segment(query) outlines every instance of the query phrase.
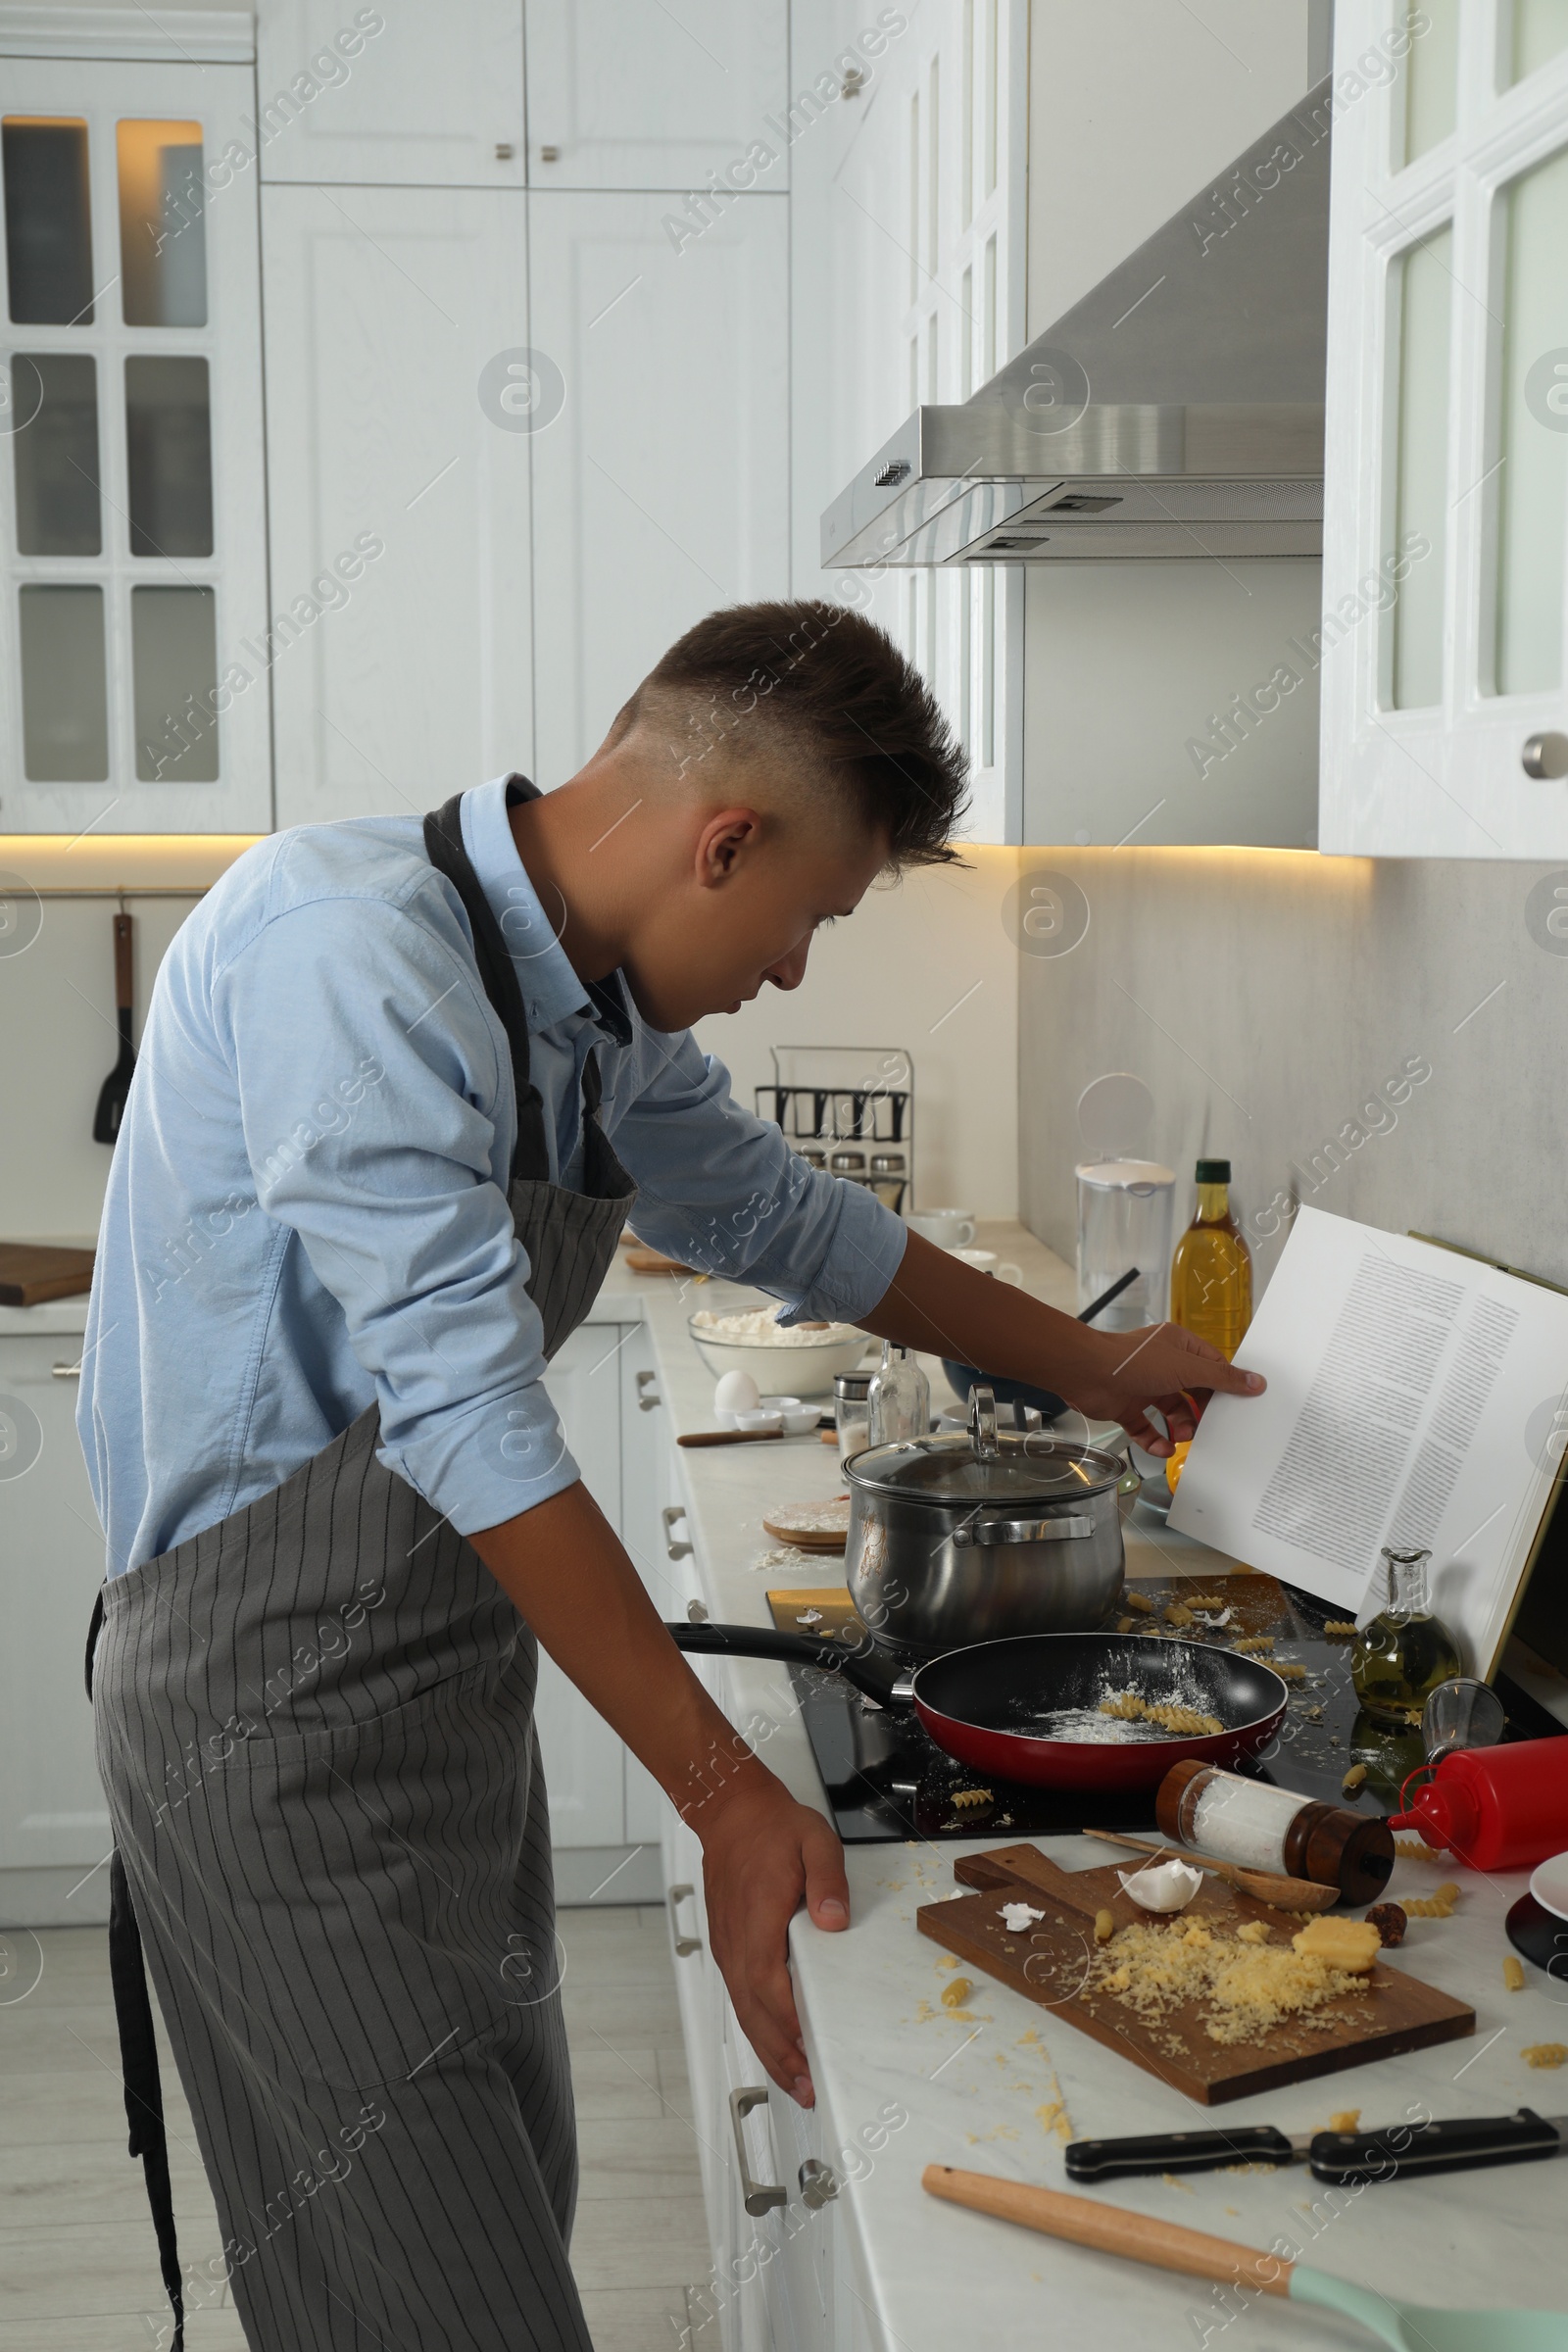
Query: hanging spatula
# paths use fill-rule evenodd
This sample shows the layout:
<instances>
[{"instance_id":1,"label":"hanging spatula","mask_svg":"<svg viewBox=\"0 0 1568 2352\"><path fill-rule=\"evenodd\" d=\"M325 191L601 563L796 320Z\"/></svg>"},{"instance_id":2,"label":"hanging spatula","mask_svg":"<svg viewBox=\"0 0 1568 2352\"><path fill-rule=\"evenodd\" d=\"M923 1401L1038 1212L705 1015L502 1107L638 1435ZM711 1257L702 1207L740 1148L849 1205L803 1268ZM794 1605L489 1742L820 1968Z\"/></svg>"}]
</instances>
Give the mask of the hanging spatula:
<instances>
[{"instance_id":1,"label":"hanging spatula","mask_svg":"<svg viewBox=\"0 0 1568 2352\"><path fill-rule=\"evenodd\" d=\"M930 2165L921 2180L928 2193L1098 2250L1241 2288L1330 2309L1355 2321L1399 2352L1568 2352L1568 2314L1519 2310L1446 2311L1402 2304L1301 2264L1113 2205L942 2165Z\"/></svg>"},{"instance_id":2,"label":"hanging spatula","mask_svg":"<svg viewBox=\"0 0 1568 2352\"><path fill-rule=\"evenodd\" d=\"M92 1132L94 1140L112 1147L117 1140L135 1064L131 1026L132 1004L132 917L122 911L114 916L116 994L120 1045L118 1061L102 1083L95 1112Z\"/></svg>"}]
</instances>

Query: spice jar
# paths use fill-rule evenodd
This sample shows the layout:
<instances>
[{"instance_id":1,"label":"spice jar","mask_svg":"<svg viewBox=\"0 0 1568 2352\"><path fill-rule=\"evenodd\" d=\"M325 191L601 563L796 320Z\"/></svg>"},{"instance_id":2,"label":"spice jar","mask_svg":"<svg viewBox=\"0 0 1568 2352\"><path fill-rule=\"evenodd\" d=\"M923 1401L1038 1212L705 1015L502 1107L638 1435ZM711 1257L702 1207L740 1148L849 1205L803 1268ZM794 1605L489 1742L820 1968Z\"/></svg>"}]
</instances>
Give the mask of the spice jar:
<instances>
[{"instance_id":1,"label":"spice jar","mask_svg":"<svg viewBox=\"0 0 1568 2352\"><path fill-rule=\"evenodd\" d=\"M863 1451L869 1446L869 1392L872 1375L861 1372L847 1372L834 1375L834 1412L841 1465L853 1454Z\"/></svg>"},{"instance_id":2,"label":"spice jar","mask_svg":"<svg viewBox=\"0 0 1568 2352\"><path fill-rule=\"evenodd\" d=\"M1383 1892L1395 1864L1394 1835L1384 1820L1316 1800L1189 1758L1171 1766L1156 1793L1156 1819L1163 1836L1222 1861L1338 1886L1349 1901L1370 1902Z\"/></svg>"},{"instance_id":3,"label":"spice jar","mask_svg":"<svg viewBox=\"0 0 1568 2352\"><path fill-rule=\"evenodd\" d=\"M830 1167L832 1173L840 1175L864 1176L867 1155L859 1150L846 1149L836 1151L831 1154Z\"/></svg>"}]
</instances>

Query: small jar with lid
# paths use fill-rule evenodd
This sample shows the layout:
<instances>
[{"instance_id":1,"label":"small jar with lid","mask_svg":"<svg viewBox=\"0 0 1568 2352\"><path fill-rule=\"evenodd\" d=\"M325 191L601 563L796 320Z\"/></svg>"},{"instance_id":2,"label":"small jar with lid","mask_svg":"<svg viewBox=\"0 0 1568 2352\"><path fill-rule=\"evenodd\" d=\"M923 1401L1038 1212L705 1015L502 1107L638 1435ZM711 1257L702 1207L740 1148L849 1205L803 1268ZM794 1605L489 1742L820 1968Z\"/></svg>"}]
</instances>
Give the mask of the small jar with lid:
<instances>
[{"instance_id":1,"label":"small jar with lid","mask_svg":"<svg viewBox=\"0 0 1568 2352\"><path fill-rule=\"evenodd\" d=\"M863 1151L853 1149L840 1149L833 1152L830 1163L831 1172L837 1175L863 1178L866 1170L866 1156Z\"/></svg>"},{"instance_id":2,"label":"small jar with lid","mask_svg":"<svg viewBox=\"0 0 1568 2352\"><path fill-rule=\"evenodd\" d=\"M1387 1822L1227 1771L1192 1757L1171 1766L1156 1790L1156 1821L1164 1837L1221 1861L1337 1886L1349 1901L1369 1902L1380 1898L1394 1868L1395 1842Z\"/></svg>"},{"instance_id":3,"label":"small jar with lid","mask_svg":"<svg viewBox=\"0 0 1568 2352\"><path fill-rule=\"evenodd\" d=\"M834 1414L841 1466L854 1454L866 1450L869 1446L869 1393L872 1375L858 1371L837 1373L834 1377Z\"/></svg>"}]
</instances>

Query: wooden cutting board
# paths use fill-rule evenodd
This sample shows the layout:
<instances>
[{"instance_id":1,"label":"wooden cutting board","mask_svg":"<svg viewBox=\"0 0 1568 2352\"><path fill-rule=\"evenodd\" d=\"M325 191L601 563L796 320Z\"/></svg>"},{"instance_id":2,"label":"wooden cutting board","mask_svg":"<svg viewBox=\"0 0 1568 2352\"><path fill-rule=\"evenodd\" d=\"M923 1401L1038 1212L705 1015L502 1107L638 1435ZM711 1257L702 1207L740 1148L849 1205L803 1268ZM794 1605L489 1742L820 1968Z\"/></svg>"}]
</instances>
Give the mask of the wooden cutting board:
<instances>
[{"instance_id":1,"label":"wooden cutting board","mask_svg":"<svg viewBox=\"0 0 1568 2352\"><path fill-rule=\"evenodd\" d=\"M90 1250L30 1244L0 1243L0 1306L31 1306L60 1298L86 1294L90 1290L95 1253Z\"/></svg>"},{"instance_id":2,"label":"wooden cutting board","mask_svg":"<svg viewBox=\"0 0 1568 2352\"><path fill-rule=\"evenodd\" d=\"M918 1930L941 1945L1204 2105L1217 2104L1474 2033L1474 2010L1440 1990L1379 1961L1371 1973L1371 1992L1344 1996L1309 2014L1317 2023L1286 2021L1252 2041L1223 2045L1207 2036L1199 2003L1190 2003L1153 2022L1143 2018L1112 1994L1084 1988L1097 1911L1109 1908L1117 1927L1152 1919L1121 1890L1114 1866L1065 1873L1035 1845L1017 1844L956 1860L955 1878L981 1892L922 1906L916 1914ZM1174 1924L1216 1923L1230 1932L1249 1919L1268 1924L1271 1943L1286 1945L1303 1922L1209 1877ZM1010 1933L1000 1913L1004 1901L1024 1901L1046 1913L1022 1934Z\"/></svg>"}]
</instances>

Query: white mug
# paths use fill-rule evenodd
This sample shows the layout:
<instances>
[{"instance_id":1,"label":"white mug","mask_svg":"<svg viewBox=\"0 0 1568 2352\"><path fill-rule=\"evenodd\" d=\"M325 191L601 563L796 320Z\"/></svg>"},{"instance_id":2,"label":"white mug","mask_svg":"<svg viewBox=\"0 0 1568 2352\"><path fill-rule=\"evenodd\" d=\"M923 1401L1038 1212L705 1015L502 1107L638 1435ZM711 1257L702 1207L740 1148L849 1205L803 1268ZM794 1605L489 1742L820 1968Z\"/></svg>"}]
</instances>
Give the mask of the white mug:
<instances>
[{"instance_id":1,"label":"white mug","mask_svg":"<svg viewBox=\"0 0 1568 2352\"><path fill-rule=\"evenodd\" d=\"M1021 1287L1023 1279L1021 1268L1016 1264L1000 1260L997 1252L987 1249L958 1247L949 1252L976 1270L989 1274L1005 1283Z\"/></svg>"},{"instance_id":2,"label":"white mug","mask_svg":"<svg viewBox=\"0 0 1568 2352\"><path fill-rule=\"evenodd\" d=\"M973 1213L963 1208L935 1208L910 1211L906 1221L912 1230L936 1246L949 1249L974 1242L977 1228Z\"/></svg>"}]
</instances>

